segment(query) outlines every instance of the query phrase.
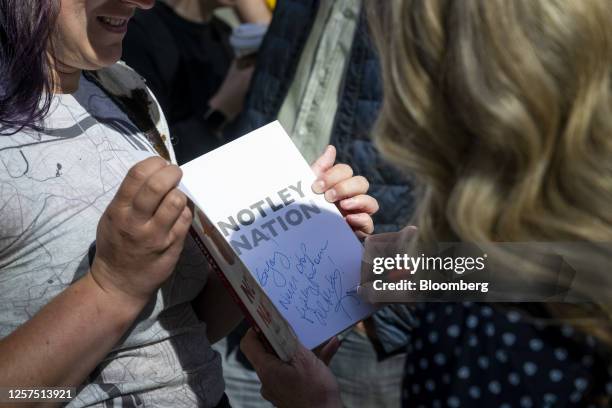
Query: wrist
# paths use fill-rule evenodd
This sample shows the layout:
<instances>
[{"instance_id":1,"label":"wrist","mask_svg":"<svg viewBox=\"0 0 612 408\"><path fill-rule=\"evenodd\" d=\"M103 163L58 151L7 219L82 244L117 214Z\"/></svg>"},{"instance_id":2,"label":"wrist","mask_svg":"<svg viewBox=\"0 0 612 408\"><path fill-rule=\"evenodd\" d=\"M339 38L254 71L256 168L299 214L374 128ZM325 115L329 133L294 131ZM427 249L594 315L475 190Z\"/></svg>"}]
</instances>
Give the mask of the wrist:
<instances>
[{"instance_id":1,"label":"wrist","mask_svg":"<svg viewBox=\"0 0 612 408\"><path fill-rule=\"evenodd\" d=\"M105 274L101 272L104 268L99 262L94 261L89 272L84 276L85 283L92 289L92 294L99 303L109 313L114 315L120 321L126 321L130 323L137 317L148 301L149 297L131 295L124 291L107 282L101 277Z\"/></svg>"}]
</instances>

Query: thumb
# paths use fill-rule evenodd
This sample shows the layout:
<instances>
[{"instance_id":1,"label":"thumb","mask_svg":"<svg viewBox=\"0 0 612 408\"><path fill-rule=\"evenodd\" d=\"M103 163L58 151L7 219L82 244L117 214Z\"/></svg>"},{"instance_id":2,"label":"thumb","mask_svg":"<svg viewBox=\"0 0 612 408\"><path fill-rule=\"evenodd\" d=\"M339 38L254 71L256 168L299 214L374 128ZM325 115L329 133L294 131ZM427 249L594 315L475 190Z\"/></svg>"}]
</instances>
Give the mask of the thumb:
<instances>
[{"instance_id":1,"label":"thumb","mask_svg":"<svg viewBox=\"0 0 612 408\"><path fill-rule=\"evenodd\" d=\"M316 353L319 358L325 365L329 365L330 361L338 350L341 345L341 341L335 336L330 339L327 343L318 349Z\"/></svg>"},{"instance_id":2,"label":"thumb","mask_svg":"<svg viewBox=\"0 0 612 408\"><path fill-rule=\"evenodd\" d=\"M317 178L319 177L329 169L333 166L336 158L336 150L334 146L328 145L323 153L311 166L311 168L315 174Z\"/></svg>"},{"instance_id":3,"label":"thumb","mask_svg":"<svg viewBox=\"0 0 612 408\"><path fill-rule=\"evenodd\" d=\"M249 361L254 367L258 371L270 364L274 364L278 358L266 350L263 344L258 337L258 335L251 327L240 341L240 348Z\"/></svg>"}]
</instances>

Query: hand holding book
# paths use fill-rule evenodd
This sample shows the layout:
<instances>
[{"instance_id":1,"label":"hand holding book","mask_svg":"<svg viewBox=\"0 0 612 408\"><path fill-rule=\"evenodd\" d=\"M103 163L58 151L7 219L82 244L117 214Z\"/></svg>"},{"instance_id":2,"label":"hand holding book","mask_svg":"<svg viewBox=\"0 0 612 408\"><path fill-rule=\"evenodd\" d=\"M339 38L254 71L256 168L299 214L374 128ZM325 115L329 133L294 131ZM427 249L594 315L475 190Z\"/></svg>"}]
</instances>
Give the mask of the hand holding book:
<instances>
[{"instance_id":1,"label":"hand holding book","mask_svg":"<svg viewBox=\"0 0 612 408\"><path fill-rule=\"evenodd\" d=\"M329 145L321 156L312 164L311 168L318 179L313 183L312 188L315 193L324 194L327 201L335 203L347 222L360 239L372 233L374 228L371 216L378 211L378 204L375 198L366 194L369 188L368 180L361 176L353 176L353 171L351 167L345 164L335 164L336 150L334 146Z\"/></svg>"}]
</instances>

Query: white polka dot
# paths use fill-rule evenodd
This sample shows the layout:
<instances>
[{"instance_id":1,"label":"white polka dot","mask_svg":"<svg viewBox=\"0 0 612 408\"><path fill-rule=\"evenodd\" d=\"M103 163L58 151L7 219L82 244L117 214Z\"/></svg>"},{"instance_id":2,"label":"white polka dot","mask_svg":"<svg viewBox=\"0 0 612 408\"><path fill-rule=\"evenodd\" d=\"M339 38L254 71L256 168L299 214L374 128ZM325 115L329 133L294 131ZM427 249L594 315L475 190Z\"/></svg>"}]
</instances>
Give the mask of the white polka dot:
<instances>
[{"instance_id":1,"label":"white polka dot","mask_svg":"<svg viewBox=\"0 0 612 408\"><path fill-rule=\"evenodd\" d=\"M469 328L475 328L478 324L478 318L474 315L469 315L466 321L466 326Z\"/></svg>"},{"instance_id":2,"label":"white polka dot","mask_svg":"<svg viewBox=\"0 0 612 408\"><path fill-rule=\"evenodd\" d=\"M530 408L533 406L533 402L531 398L528 396L522 396L520 400L520 406L523 408Z\"/></svg>"},{"instance_id":3,"label":"white polka dot","mask_svg":"<svg viewBox=\"0 0 612 408\"><path fill-rule=\"evenodd\" d=\"M438 333L435 331L433 331L429 333L428 338L430 342L430 343L435 344L438 340Z\"/></svg>"},{"instance_id":4,"label":"white polka dot","mask_svg":"<svg viewBox=\"0 0 612 408\"><path fill-rule=\"evenodd\" d=\"M551 381L554 382L559 382L561 381L563 377L563 373L559 370L558 369L554 369L550 371L549 376Z\"/></svg>"},{"instance_id":5,"label":"white polka dot","mask_svg":"<svg viewBox=\"0 0 612 408\"><path fill-rule=\"evenodd\" d=\"M506 316L508 320L512 323L516 323L520 321L521 317L520 313L516 311L509 311Z\"/></svg>"},{"instance_id":6,"label":"white polka dot","mask_svg":"<svg viewBox=\"0 0 612 408\"><path fill-rule=\"evenodd\" d=\"M488 388L490 392L497 395L498 394L501 392L501 385L498 381L494 380L495 381L491 381L488 385Z\"/></svg>"},{"instance_id":7,"label":"white polka dot","mask_svg":"<svg viewBox=\"0 0 612 408\"><path fill-rule=\"evenodd\" d=\"M543 342L539 339L534 338L529 341L529 347L534 351L541 351L543 347Z\"/></svg>"},{"instance_id":8,"label":"white polka dot","mask_svg":"<svg viewBox=\"0 0 612 408\"><path fill-rule=\"evenodd\" d=\"M482 306L481 312L482 316L489 317L493 315L493 310L488 306L484 306L483 308Z\"/></svg>"},{"instance_id":9,"label":"white polka dot","mask_svg":"<svg viewBox=\"0 0 612 408\"><path fill-rule=\"evenodd\" d=\"M523 369L528 376L534 376L537 371L537 365L532 362L525 362L523 365Z\"/></svg>"},{"instance_id":10,"label":"white polka dot","mask_svg":"<svg viewBox=\"0 0 612 408\"><path fill-rule=\"evenodd\" d=\"M471 334L468 340L468 345L472 347L476 347L478 344L478 339L476 335L472 334Z\"/></svg>"},{"instance_id":11,"label":"white polka dot","mask_svg":"<svg viewBox=\"0 0 612 408\"><path fill-rule=\"evenodd\" d=\"M488 323L485 327L485 334L490 337L491 337L495 335L495 328L493 324L492 323Z\"/></svg>"},{"instance_id":12,"label":"white polka dot","mask_svg":"<svg viewBox=\"0 0 612 408\"><path fill-rule=\"evenodd\" d=\"M480 356L477 361L480 368L481 367L483 370L488 368L489 366L489 361L488 357L484 356Z\"/></svg>"},{"instance_id":13,"label":"white polka dot","mask_svg":"<svg viewBox=\"0 0 612 408\"><path fill-rule=\"evenodd\" d=\"M515 372L511 372L508 376L508 382L512 385L517 386L520 382L520 376L516 373Z\"/></svg>"},{"instance_id":14,"label":"white polka dot","mask_svg":"<svg viewBox=\"0 0 612 408\"><path fill-rule=\"evenodd\" d=\"M570 396L570 401L574 403L575 403L579 402L582 398L582 394L578 392L573 392Z\"/></svg>"},{"instance_id":15,"label":"white polka dot","mask_svg":"<svg viewBox=\"0 0 612 408\"><path fill-rule=\"evenodd\" d=\"M428 368L429 365L427 359L423 358L421 358L419 362L419 364L420 368L424 370Z\"/></svg>"},{"instance_id":16,"label":"white polka dot","mask_svg":"<svg viewBox=\"0 0 612 408\"><path fill-rule=\"evenodd\" d=\"M425 384L425 388L429 391L431 392L435 390L435 384L433 380L427 380Z\"/></svg>"},{"instance_id":17,"label":"white polka dot","mask_svg":"<svg viewBox=\"0 0 612 408\"><path fill-rule=\"evenodd\" d=\"M441 366L445 364L446 363L446 359L445 355L441 353L437 353L434 357L434 361L437 365Z\"/></svg>"},{"instance_id":18,"label":"white polka dot","mask_svg":"<svg viewBox=\"0 0 612 408\"><path fill-rule=\"evenodd\" d=\"M463 366L459 368L457 372L457 376L461 379L468 379L470 375L470 371L468 367L464 366Z\"/></svg>"},{"instance_id":19,"label":"white polka dot","mask_svg":"<svg viewBox=\"0 0 612 408\"><path fill-rule=\"evenodd\" d=\"M426 316L426 320L428 323L432 323L434 322L436 317L435 313L431 312L429 312Z\"/></svg>"},{"instance_id":20,"label":"white polka dot","mask_svg":"<svg viewBox=\"0 0 612 408\"><path fill-rule=\"evenodd\" d=\"M588 386L588 382L585 378L579 377L574 380L574 385L576 389L580 391L584 391L587 387Z\"/></svg>"},{"instance_id":21,"label":"white polka dot","mask_svg":"<svg viewBox=\"0 0 612 408\"><path fill-rule=\"evenodd\" d=\"M516 336L512 333L504 333L502 336L502 340L506 346L510 347L511 346L515 343L516 339Z\"/></svg>"},{"instance_id":22,"label":"white polka dot","mask_svg":"<svg viewBox=\"0 0 612 408\"><path fill-rule=\"evenodd\" d=\"M508 357L506 352L505 351L500 349L501 350L497 350L495 354L497 360L503 363L507 362L508 361Z\"/></svg>"},{"instance_id":23,"label":"white polka dot","mask_svg":"<svg viewBox=\"0 0 612 408\"><path fill-rule=\"evenodd\" d=\"M473 398L475 399L479 399L481 395L481 392L479 387L475 386L471 386L468 391L469 395Z\"/></svg>"},{"instance_id":24,"label":"white polka dot","mask_svg":"<svg viewBox=\"0 0 612 408\"><path fill-rule=\"evenodd\" d=\"M608 395L612 396L612 382L610 382L606 384L606 391Z\"/></svg>"},{"instance_id":25,"label":"white polka dot","mask_svg":"<svg viewBox=\"0 0 612 408\"><path fill-rule=\"evenodd\" d=\"M447 330L447 334L452 337L458 337L460 333L460 329L458 325L450 325Z\"/></svg>"},{"instance_id":26,"label":"white polka dot","mask_svg":"<svg viewBox=\"0 0 612 408\"><path fill-rule=\"evenodd\" d=\"M546 393L543 397L545 403L550 404L554 404L557 400L557 398L555 394L550 393Z\"/></svg>"},{"instance_id":27,"label":"white polka dot","mask_svg":"<svg viewBox=\"0 0 612 408\"><path fill-rule=\"evenodd\" d=\"M460 406L460 400L456 396L452 396L447 399L448 406L452 408L456 408Z\"/></svg>"},{"instance_id":28,"label":"white polka dot","mask_svg":"<svg viewBox=\"0 0 612 408\"><path fill-rule=\"evenodd\" d=\"M563 348L558 348L554 350L554 354L557 360L564 361L567 357L567 351Z\"/></svg>"}]
</instances>

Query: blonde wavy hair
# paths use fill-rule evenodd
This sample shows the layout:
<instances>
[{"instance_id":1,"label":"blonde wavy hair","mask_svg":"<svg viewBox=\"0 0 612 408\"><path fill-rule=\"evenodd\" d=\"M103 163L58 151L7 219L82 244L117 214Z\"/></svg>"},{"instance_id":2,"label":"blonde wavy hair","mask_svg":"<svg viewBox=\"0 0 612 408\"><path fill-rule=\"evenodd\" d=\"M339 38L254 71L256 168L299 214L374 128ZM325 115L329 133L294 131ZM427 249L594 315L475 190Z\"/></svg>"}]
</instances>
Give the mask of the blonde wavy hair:
<instances>
[{"instance_id":1,"label":"blonde wavy hair","mask_svg":"<svg viewBox=\"0 0 612 408\"><path fill-rule=\"evenodd\" d=\"M413 222L419 227L419 241L458 240L474 242L557 241L612 243L612 0L371 0L368 6L369 19L382 64L384 88L383 107L374 132L376 144L385 157L417 177L421 191L420 202ZM600 317L609 323L612 294L612 272L600 265L580 288L595 302L605 307ZM586 330L610 341L612 330L592 322ZM612 257L598 252L598 260L612 266ZM571 317L572 312L561 312L561 317ZM583 261L591 255L580 254Z\"/></svg>"}]
</instances>

